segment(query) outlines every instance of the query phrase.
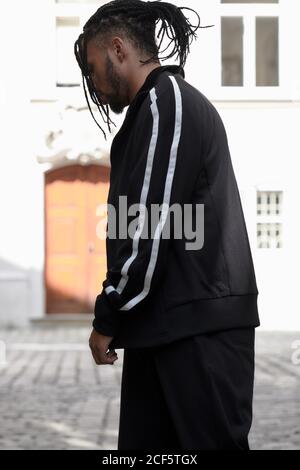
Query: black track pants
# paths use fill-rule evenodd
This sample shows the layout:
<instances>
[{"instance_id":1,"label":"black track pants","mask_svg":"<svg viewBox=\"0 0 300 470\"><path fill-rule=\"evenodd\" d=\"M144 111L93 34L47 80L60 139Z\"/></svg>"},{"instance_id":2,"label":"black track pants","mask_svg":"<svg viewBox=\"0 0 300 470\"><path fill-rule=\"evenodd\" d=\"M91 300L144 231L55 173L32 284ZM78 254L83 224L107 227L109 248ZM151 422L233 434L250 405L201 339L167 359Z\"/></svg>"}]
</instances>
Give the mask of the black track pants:
<instances>
[{"instance_id":1,"label":"black track pants","mask_svg":"<svg viewBox=\"0 0 300 470\"><path fill-rule=\"evenodd\" d=\"M242 328L206 334L201 334L181 339L169 344L151 348L124 349L121 392L118 450L217 450L226 449L249 450L248 436L252 421L252 409L254 374L254 354L255 328Z\"/></svg>"}]
</instances>

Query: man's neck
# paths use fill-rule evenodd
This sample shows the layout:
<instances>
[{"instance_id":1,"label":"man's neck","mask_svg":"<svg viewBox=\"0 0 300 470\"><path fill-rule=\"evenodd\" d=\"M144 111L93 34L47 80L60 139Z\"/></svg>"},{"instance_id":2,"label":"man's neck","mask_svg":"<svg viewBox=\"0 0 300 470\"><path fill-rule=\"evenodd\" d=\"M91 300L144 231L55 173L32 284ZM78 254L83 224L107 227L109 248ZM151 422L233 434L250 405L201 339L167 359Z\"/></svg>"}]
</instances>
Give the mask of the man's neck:
<instances>
[{"instance_id":1,"label":"man's neck","mask_svg":"<svg viewBox=\"0 0 300 470\"><path fill-rule=\"evenodd\" d=\"M132 81L129 85L129 97L130 103L131 103L145 82L149 74L155 69L161 67L161 64L158 62L147 65L142 65L135 71L137 72L133 74L133 78Z\"/></svg>"}]
</instances>

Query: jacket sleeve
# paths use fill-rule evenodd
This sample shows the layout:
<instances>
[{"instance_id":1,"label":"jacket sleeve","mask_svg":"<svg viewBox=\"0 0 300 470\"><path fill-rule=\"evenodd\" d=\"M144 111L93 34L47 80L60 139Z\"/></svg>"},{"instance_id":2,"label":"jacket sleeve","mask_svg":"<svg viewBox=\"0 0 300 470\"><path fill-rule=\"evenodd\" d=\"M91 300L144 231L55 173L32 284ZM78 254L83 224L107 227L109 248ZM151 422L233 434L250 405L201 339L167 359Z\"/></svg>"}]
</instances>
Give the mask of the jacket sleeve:
<instances>
[{"instance_id":1,"label":"jacket sleeve","mask_svg":"<svg viewBox=\"0 0 300 470\"><path fill-rule=\"evenodd\" d=\"M184 115L181 90L175 77L170 75L167 79L166 87L162 90L151 89L146 103L137 115L138 122L135 132L132 156L132 167L129 175L127 200L128 208L133 204L138 204L139 210L135 225L136 229L131 236L123 240L115 259L114 266L109 269L103 284L103 289L96 299L93 324L95 330L107 336L116 336L120 326L120 317L131 314L143 304L159 286L163 278L167 264L167 257L173 235L174 223L169 211L170 206L175 203L182 205L190 201L199 163L199 146L196 141L195 132L186 120L190 119ZM151 208L155 205L161 208L157 218L151 216ZM142 316L143 309L141 307L139 311Z\"/></svg>"}]
</instances>

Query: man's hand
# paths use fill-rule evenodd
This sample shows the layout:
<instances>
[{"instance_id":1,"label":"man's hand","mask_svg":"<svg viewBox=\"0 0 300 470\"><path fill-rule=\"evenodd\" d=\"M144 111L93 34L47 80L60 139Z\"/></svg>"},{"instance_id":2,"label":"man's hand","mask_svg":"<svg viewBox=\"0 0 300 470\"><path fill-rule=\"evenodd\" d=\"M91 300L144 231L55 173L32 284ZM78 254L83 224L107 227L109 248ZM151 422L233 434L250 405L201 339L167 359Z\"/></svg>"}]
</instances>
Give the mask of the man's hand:
<instances>
[{"instance_id":1,"label":"man's hand","mask_svg":"<svg viewBox=\"0 0 300 470\"><path fill-rule=\"evenodd\" d=\"M117 353L113 349L107 352L109 345L114 337L105 336L99 333L93 328L92 332L89 339L89 346L91 350L94 359L97 365L106 364L114 364L114 361L118 359Z\"/></svg>"}]
</instances>

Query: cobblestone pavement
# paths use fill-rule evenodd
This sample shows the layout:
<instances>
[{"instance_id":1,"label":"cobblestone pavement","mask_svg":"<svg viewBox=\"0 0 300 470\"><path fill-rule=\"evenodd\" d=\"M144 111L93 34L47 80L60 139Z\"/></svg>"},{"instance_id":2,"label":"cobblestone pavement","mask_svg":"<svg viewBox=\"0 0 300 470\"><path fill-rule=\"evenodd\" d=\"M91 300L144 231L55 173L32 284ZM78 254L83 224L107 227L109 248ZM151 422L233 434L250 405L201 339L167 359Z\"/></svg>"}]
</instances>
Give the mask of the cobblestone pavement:
<instances>
[{"instance_id":1,"label":"cobblestone pavement","mask_svg":"<svg viewBox=\"0 0 300 470\"><path fill-rule=\"evenodd\" d=\"M0 449L117 449L117 442L123 350L117 349L119 359L114 365L96 366L88 348L88 340L90 333L90 326L47 326L35 325L21 330L0 330ZM300 347L300 332L296 333L262 332L257 330L256 343L256 371L254 405L254 419L250 437L251 449L300 449L300 364L296 366L296 355L298 350L292 348Z\"/></svg>"}]
</instances>

